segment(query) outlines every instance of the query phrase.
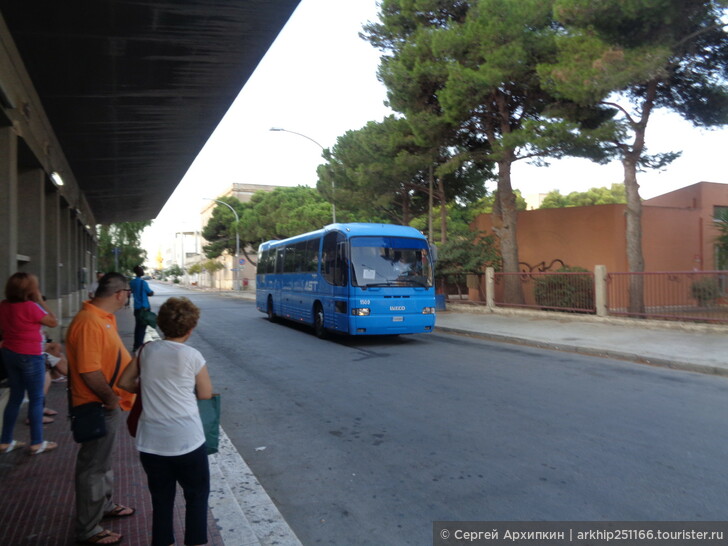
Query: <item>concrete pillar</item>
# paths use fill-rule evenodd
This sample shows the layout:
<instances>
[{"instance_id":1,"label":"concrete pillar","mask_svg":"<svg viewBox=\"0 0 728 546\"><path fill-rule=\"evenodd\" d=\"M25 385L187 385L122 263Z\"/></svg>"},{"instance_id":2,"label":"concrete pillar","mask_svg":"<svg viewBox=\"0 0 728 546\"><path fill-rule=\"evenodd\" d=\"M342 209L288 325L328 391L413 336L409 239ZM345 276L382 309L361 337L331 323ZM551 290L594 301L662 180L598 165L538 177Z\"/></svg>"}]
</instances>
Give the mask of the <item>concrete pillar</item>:
<instances>
[{"instance_id":1,"label":"concrete pillar","mask_svg":"<svg viewBox=\"0 0 728 546\"><path fill-rule=\"evenodd\" d=\"M486 303L487 308L491 311L495 310L494 296L495 292L494 273L494 268L488 266L486 269L485 281Z\"/></svg>"},{"instance_id":2,"label":"concrete pillar","mask_svg":"<svg viewBox=\"0 0 728 546\"><path fill-rule=\"evenodd\" d=\"M72 292L71 275L73 274L71 267L72 262L71 255L71 242L72 238L71 221L71 212L69 206L65 201L61 200L59 219L60 247L60 295L63 307L63 319L69 318L73 317L72 306L73 299Z\"/></svg>"},{"instance_id":3,"label":"concrete pillar","mask_svg":"<svg viewBox=\"0 0 728 546\"><path fill-rule=\"evenodd\" d=\"M44 283L42 287L47 300L46 302L50 310L61 320L63 316L63 309L61 295L61 281L60 266L61 262L60 249L60 196L56 190L47 185L45 189L45 260L46 266ZM53 329L47 329L49 337L57 341L62 341L62 328L60 325Z\"/></svg>"},{"instance_id":4,"label":"concrete pillar","mask_svg":"<svg viewBox=\"0 0 728 546\"><path fill-rule=\"evenodd\" d=\"M594 272L595 294L595 304L597 316L607 316L608 312L607 291L607 273L606 266L602 265L596 265Z\"/></svg>"},{"instance_id":5,"label":"concrete pillar","mask_svg":"<svg viewBox=\"0 0 728 546\"><path fill-rule=\"evenodd\" d=\"M42 292L45 288L45 239L46 235L45 224L46 220L44 187L45 183L45 173L40 169L32 169L18 174L18 270L28 272L38 276Z\"/></svg>"},{"instance_id":6,"label":"concrete pillar","mask_svg":"<svg viewBox=\"0 0 728 546\"><path fill-rule=\"evenodd\" d=\"M0 127L0 286L3 291L7 278L17 271L18 237L18 224L17 199L18 184L17 173L17 153L18 149L17 136L11 127Z\"/></svg>"}]
</instances>

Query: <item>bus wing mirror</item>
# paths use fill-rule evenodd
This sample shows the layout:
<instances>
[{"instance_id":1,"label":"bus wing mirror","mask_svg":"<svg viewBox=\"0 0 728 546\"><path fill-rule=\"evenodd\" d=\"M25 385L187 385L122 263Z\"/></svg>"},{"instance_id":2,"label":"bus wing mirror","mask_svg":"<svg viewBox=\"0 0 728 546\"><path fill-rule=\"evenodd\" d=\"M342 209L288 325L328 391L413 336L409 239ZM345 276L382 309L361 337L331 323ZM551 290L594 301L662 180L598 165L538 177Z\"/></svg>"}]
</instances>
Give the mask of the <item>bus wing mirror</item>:
<instances>
[{"instance_id":1,"label":"bus wing mirror","mask_svg":"<svg viewBox=\"0 0 728 546\"><path fill-rule=\"evenodd\" d=\"M430 255L431 253L433 263L436 263L438 258L438 250L434 243L430 243Z\"/></svg>"}]
</instances>

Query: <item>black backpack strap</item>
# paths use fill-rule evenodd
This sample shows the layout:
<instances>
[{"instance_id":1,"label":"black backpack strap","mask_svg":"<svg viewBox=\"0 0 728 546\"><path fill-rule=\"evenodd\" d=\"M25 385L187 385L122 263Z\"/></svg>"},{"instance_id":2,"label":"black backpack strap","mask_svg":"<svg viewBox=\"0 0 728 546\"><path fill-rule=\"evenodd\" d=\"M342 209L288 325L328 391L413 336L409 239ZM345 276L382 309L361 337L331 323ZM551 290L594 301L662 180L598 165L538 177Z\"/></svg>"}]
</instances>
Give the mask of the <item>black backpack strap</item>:
<instances>
[{"instance_id":1,"label":"black backpack strap","mask_svg":"<svg viewBox=\"0 0 728 546\"><path fill-rule=\"evenodd\" d=\"M115 382L118 375L120 369L121 351L119 350L118 352L115 370L111 380L109 384L109 386L113 388Z\"/></svg>"}]
</instances>

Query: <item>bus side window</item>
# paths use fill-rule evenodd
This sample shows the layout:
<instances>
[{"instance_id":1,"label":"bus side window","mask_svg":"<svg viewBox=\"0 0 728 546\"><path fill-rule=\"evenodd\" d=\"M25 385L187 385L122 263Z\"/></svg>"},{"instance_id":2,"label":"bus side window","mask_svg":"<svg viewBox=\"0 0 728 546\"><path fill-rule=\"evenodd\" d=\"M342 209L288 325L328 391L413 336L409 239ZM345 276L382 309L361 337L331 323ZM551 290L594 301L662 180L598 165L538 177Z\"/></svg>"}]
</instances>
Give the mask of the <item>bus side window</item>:
<instances>
[{"instance_id":1,"label":"bus side window","mask_svg":"<svg viewBox=\"0 0 728 546\"><path fill-rule=\"evenodd\" d=\"M348 262L346 252L346 238L342 232L329 232L324 237L322 253L322 274L325 280L330 284L337 286L345 286L347 283L347 273L346 269Z\"/></svg>"},{"instance_id":2,"label":"bus side window","mask_svg":"<svg viewBox=\"0 0 728 546\"><path fill-rule=\"evenodd\" d=\"M283 265L284 261L285 247L280 247L276 250L275 265L275 272L279 273L283 273L284 271Z\"/></svg>"},{"instance_id":3,"label":"bus side window","mask_svg":"<svg viewBox=\"0 0 728 546\"><path fill-rule=\"evenodd\" d=\"M347 274L348 272L348 264L349 262L346 249L347 249L346 239L337 243L337 251L335 283L338 286L346 286L348 278Z\"/></svg>"}]
</instances>

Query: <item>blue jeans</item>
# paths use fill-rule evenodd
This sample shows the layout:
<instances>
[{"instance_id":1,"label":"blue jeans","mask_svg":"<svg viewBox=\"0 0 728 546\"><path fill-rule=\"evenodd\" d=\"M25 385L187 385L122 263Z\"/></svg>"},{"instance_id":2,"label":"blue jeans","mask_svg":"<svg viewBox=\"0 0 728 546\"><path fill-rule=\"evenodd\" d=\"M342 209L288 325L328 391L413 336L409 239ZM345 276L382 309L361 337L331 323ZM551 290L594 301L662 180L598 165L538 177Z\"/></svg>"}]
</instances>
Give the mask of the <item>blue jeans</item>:
<instances>
[{"instance_id":1,"label":"blue jeans","mask_svg":"<svg viewBox=\"0 0 728 546\"><path fill-rule=\"evenodd\" d=\"M153 511L152 546L167 546L175 543L173 519L176 488L177 483L181 484L186 502L184 545L202 545L207 543L208 500L210 487L209 463L205 443L197 449L181 456L163 456L140 452L140 460L147 475L148 485L152 499Z\"/></svg>"},{"instance_id":2,"label":"blue jeans","mask_svg":"<svg viewBox=\"0 0 728 546\"><path fill-rule=\"evenodd\" d=\"M31 445L40 444L43 440L44 385L46 372L45 359L42 355L27 355L16 353L4 347L1 348L3 361L7 372L10 391L9 398L3 416L2 433L0 437L0 443L5 444L10 443L13 439L14 429L20 409L27 389L29 401L28 416L30 423Z\"/></svg>"}]
</instances>

